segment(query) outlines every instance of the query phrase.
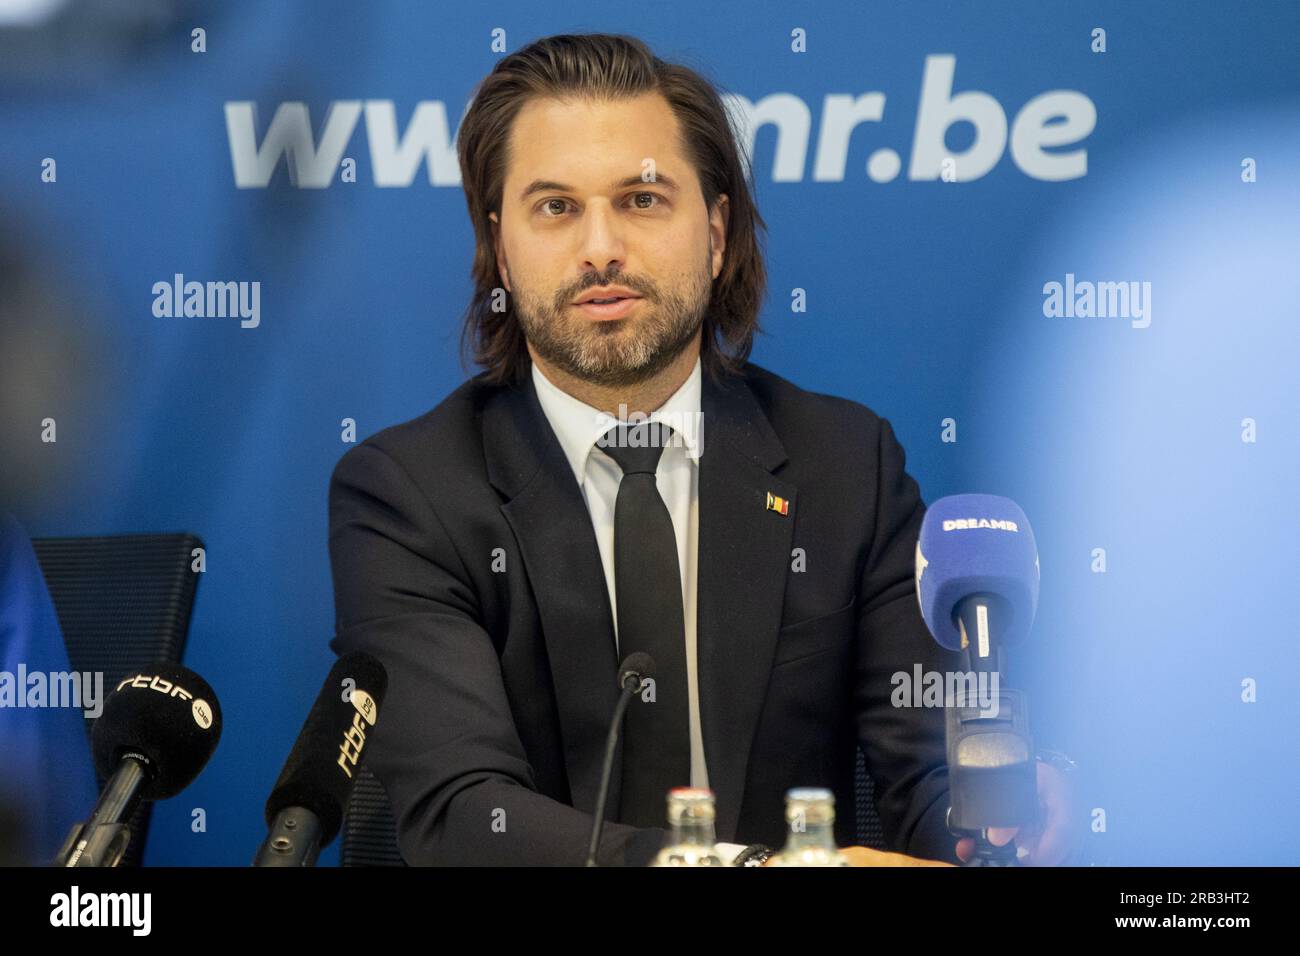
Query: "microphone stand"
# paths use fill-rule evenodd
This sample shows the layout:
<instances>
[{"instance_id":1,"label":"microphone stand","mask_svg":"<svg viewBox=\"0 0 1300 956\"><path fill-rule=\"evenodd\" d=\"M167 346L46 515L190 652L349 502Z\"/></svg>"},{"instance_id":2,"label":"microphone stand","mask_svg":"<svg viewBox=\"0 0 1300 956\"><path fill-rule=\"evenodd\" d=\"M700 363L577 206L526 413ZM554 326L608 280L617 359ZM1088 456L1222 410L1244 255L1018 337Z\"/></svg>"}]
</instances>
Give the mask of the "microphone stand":
<instances>
[{"instance_id":1,"label":"microphone stand","mask_svg":"<svg viewBox=\"0 0 1300 956\"><path fill-rule=\"evenodd\" d=\"M108 781L90 817L86 822L73 825L56 858L55 865L67 867L116 867L124 854L132 835L127 823L138 802L140 788L147 778L148 768L147 758L137 753L125 753L117 770Z\"/></svg>"},{"instance_id":2,"label":"microphone stand","mask_svg":"<svg viewBox=\"0 0 1300 956\"><path fill-rule=\"evenodd\" d=\"M308 808L295 806L282 809L274 820L267 838L260 847L251 865L257 867L314 867L320 852L322 829L319 817Z\"/></svg>"},{"instance_id":3,"label":"microphone stand","mask_svg":"<svg viewBox=\"0 0 1300 956\"><path fill-rule=\"evenodd\" d=\"M623 716L632 698L643 682L640 674L629 671L624 675L619 699L617 703L608 733L602 768L601 780L595 810L595 818L586 863L586 867L597 867L597 854L602 834L614 754L621 729Z\"/></svg>"}]
</instances>

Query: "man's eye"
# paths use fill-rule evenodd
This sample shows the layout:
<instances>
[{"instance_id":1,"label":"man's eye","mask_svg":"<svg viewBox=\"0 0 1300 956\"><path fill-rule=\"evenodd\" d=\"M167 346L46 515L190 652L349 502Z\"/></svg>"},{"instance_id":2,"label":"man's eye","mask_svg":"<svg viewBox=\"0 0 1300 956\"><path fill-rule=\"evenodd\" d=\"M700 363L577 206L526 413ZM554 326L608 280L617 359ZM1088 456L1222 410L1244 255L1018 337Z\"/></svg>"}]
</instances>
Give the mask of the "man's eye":
<instances>
[{"instance_id":1,"label":"man's eye","mask_svg":"<svg viewBox=\"0 0 1300 956\"><path fill-rule=\"evenodd\" d=\"M631 201L635 209L649 211L662 204L662 197L655 193L649 192L639 192L631 195ZM554 198L543 202L539 209L548 218L557 218L565 213L569 204L565 199ZM642 203L643 198L650 201Z\"/></svg>"}]
</instances>

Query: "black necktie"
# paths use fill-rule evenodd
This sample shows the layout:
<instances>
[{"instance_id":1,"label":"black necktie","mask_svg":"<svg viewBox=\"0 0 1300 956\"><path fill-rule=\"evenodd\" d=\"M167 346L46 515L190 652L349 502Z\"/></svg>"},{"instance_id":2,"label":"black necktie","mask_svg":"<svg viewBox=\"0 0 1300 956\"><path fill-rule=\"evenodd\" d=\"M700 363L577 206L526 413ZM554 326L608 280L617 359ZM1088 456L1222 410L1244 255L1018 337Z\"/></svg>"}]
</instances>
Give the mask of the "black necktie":
<instances>
[{"instance_id":1,"label":"black necktie","mask_svg":"<svg viewBox=\"0 0 1300 956\"><path fill-rule=\"evenodd\" d=\"M651 654L656 664L653 699L644 690L632 699L626 714L623 754L620 821L637 827L665 826L667 790L690 784L689 716L682 586L676 541L670 514L657 488L655 475L660 457L673 432L668 426L649 421L634 425L619 425L607 432L597 445L618 463L623 473L616 498L614 547L616 606L620 660L639 650Z\"/></svg>"}]
</instances>

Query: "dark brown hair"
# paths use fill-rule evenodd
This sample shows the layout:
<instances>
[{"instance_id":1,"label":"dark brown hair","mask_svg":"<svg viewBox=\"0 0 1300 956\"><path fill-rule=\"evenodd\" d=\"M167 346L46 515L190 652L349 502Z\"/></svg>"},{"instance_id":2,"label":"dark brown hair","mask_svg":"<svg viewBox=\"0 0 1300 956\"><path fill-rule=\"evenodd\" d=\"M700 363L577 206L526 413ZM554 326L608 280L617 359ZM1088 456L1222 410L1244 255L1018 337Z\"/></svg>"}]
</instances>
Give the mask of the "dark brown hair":
<instances>
[{"instance_id":1,"label":"dark brown hair","mask_svg":"<svg viewBox=\"0 0 1300 956\"><path fill-rule=\"evenodd\" d=\"M659 92L667 101L679 123L684 148L695 167L707 208L711 211L718 196L725 193L729 204L723 267L713 285L702 331L701 364L715 380L738 370L747 359L758 327L758 312L765 292L766 274L758 235L767 228L753 201L731 123L719 93L709 81L687 67L662 61L639 39L625 35L585 34L545 37L502 59L478 87L458 131L458 159L476 246L471 273L475 288L460 337L463 364L467 339L473 341L475 362L487 369L490 383L521 383L530 363L525 338L497 268L490 211L500 218L510 132L515 117L531 96L615 99ZM497 288L505 294L506 310L493 312L492 303Z\"/></svg>"}]
</instances>

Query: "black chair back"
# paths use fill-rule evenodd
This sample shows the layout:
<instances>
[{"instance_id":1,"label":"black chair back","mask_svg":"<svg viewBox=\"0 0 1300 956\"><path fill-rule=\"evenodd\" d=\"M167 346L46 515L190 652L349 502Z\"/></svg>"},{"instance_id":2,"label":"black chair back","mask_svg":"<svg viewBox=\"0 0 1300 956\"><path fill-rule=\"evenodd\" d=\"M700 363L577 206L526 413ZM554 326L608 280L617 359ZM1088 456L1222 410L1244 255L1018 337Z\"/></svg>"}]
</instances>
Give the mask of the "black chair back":
<instances>
[{"instance_id":1,"label":"black chair back","mask_svg":"<svg viewBox=\"0 0 1300 956\"><path fill-rule=\"evenodd\" d=\"M129 673L158 661L180 663L186 643L199 574L191 570L194 550L203 547L201 540L191 533L36 538L32 543L56 612L73 671L103 672L106 695ZM151 806L146 803L138 807L130 822L132 838L121 865L138 865L143 853ZM94 721L87 718L87 733ZM97 776L100 787L106 782Z\"/></svg>"},{"instance_id":2,"label":"black chair back","mask_svg":"<svg viewBox=\"0 0 1300 956\"><path fill-rule=\"evenodd\" d=\"M395 821L385 789L379 781L363 764L358 772L352 795L345 813L340 862L341 866L405 866L398 849Z\"/></svg>"}]
</instances>

